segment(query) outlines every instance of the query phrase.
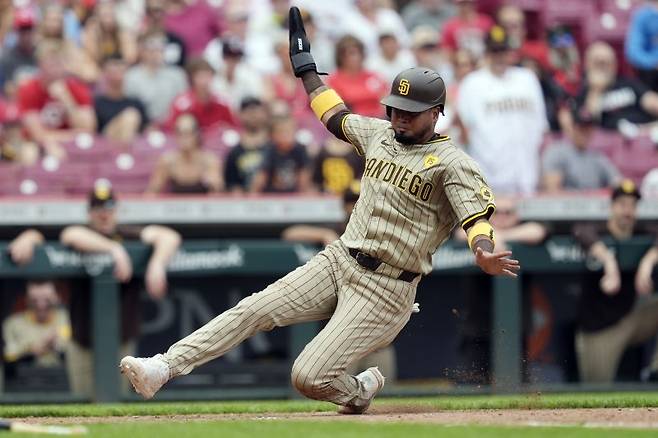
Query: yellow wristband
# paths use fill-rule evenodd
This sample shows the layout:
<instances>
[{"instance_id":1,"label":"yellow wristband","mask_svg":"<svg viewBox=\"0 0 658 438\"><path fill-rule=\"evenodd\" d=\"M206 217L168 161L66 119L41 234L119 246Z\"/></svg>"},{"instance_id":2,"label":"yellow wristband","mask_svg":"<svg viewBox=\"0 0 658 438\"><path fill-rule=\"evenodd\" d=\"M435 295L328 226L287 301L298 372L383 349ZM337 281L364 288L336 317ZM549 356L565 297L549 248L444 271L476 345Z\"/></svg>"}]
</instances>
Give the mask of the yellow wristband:
<instances>
[{"instance_id":1,"label":"yellow wristband","mask_svg":"<svg viewBox=\"0 0 658 438\"><path fill-rule=\"evenodd\" d=\"M317 118L321 120L325 113L334 107L338 105L343 103L343 101L337 93L332 89L327 89L312 99L310 104L312 109L317 117Z\"/></svg>"},{"instance_id":2,"label":"yellow wristband","mask_svg":"<svg viewBox=\"0 0 658 438\"><path fill-rule=\"evenodd\" d=\"M483 235L494 241L494 230L490 223L486 222L479 222L469 228L467 233L468 241L469 248L473 249L473 242L476 236Z\"/></svg>"}]
</instances>

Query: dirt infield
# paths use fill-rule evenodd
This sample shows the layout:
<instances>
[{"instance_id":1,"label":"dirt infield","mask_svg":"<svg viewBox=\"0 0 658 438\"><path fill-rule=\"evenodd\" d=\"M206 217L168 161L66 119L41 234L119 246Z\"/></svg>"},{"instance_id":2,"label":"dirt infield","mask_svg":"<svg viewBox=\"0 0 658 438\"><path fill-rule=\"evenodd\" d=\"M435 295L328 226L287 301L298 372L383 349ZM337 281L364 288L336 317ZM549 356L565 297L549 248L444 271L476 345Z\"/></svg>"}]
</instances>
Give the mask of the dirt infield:
<instances>
[{"instance_id":1,"label":"dirt infield","mask_svg":"<svg viewBox=\"0 0 658 438\"><path fill-rule=\"evenodd\" d=\"M48 424L84 424L105 423L146 422L234 421L243 420L271 421L282 420L317 421L399 422L426 423L448 425L474 425L543 426L627 427L632 428L658 428L658 409L646 408L566 409L517 410L513 409L454 411L426 411L403 404L398 406L374 407L364 416L346 416L327 412L309 413L235 414L189 415L135 416L111 417L79 417L39 418L33 417L20 419L21 421Z\"/></svg>"}]
</instances>

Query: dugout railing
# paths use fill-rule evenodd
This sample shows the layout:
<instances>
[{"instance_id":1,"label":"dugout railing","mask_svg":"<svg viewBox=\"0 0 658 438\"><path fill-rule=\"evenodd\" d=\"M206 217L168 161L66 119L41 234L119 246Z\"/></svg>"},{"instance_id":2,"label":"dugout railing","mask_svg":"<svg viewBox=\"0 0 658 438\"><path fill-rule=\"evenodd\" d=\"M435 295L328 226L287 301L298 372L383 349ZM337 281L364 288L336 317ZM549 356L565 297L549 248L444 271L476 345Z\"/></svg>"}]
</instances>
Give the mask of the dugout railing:
<instances>
[{"instance_id":1,"label":"dugout railing","mask_svg":"<svg viewBox=\"0 0 658 438\"><path fill-rule=\"evenodd\" d=\"M0 244L0 279L57 278L77 278L89 276L91 280L92 308L92 337L94 345L103 347L94 349L95 401L112 402L127 398L122 394L116 360L119 347L119 286L113 277L111 259L103 255L82 255L50 242L38 248L32 263L23 267L16 266L8 256L6 241ZM487 392L512 392L535 388L539 386L522 384L522 276L537 274L565 274L596 270L601 268L588 260L575 242L567 237L553 237L540 246L513 245L514 255L523 263L520 279L494 278L492 286L492 346L491 350L492 386L479 390ZM318 248L272 240L233 241L223 240L186 241L170 264L168 274L172 278L198 278L211 275L282 275L302 264L316 253ZM294 397L294 391L289 387L202 391L163 390L158 399L211 399L271 398ZM430 276L453 275L473 275L479 272L468 248L461 244L449 242L434 256L434 270ZM617 246L622 271L633 270L651 243L650 239L636 238ZM2 393L0 403L74 401L80 399L65 393ZM295 357L318 330L318 323L307 323L291 327L288 341L290 354ZM145 245L127 241L126 246L133 262L135 276L143 275L150 251ZM386 390L388 395L432 394L442 391L435 388L406 390L401 387L393 387ZM423 312L434 312L433 308L423 308ZM459 389L452 388L447 391L459 393Z\"/></svg>"}]
</instances>

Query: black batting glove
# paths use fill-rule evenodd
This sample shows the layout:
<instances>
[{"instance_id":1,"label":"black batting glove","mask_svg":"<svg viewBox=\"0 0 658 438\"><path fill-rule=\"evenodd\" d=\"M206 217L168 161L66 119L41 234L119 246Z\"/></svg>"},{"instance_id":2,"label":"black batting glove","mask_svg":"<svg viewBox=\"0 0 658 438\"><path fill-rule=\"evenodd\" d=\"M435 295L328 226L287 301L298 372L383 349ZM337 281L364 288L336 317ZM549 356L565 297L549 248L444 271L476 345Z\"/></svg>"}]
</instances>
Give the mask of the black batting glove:
<instances>
[{"instance_id":1,"label":"black batting glove","mask_svg":"<svg viewBox=\"0 0 658 438\"><path fill-rule=\"evenodd\" d=\"M310 43L307 37L300 11L297 7L291 7L289 11L289 50L290 58L295 77L301 77L305 72L312 71L321 74L327 74L318 72L315 61L310 52Z\"/></svg>"}]
</instances>

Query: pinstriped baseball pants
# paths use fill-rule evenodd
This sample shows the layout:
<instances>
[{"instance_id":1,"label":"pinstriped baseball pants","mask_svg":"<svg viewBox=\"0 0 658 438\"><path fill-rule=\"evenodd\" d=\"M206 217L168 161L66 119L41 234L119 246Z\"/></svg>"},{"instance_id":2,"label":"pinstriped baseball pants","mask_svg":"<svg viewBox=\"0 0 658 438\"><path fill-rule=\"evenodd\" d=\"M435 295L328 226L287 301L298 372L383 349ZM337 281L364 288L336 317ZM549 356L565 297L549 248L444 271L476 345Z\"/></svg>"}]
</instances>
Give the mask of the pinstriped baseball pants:
<instances>
[{"instance_id":1,"label":"pinstriped baseball pants","mask_svg":"<svg viewBox=\"0 0 658 438\"><path fill-rule=\"evenodd\" d=\"M244 340L258 332L302 322L330 319L324 329L306 346L293 365L291 379L296 389L309 398L327 401L340 405L359 406L363 399L363 389L357 379L345 372L347 366L371 352L391 343L409 320L419 277L410 283L379 273L369 271L357 264L341 242L336 241L308 262L266 288L241 300L235 307L224 312L188 336L171 346L164 356L169 364L171 377L188 374L196 367L222 355Z\"/></svg>"}]
</instances>

